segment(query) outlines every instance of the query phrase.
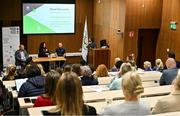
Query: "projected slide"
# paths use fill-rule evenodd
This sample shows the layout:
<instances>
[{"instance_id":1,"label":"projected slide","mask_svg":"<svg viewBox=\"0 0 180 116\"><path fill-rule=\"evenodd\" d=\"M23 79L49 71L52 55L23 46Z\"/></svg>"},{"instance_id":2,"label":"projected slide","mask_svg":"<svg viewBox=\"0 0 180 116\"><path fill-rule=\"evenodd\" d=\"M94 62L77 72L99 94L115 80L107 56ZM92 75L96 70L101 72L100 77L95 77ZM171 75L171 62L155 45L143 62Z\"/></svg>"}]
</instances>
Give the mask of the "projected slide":
<instances>
[{"instance_id":1,"label":"projected slide","mask_svg":"<svg viewBox=\"0 0 180 116\"><path fill-rule=\"evenodd\" d=\"M74 33L75 13L75 4L32 4L27 3L23 4L23 33L26 34L43 34L60 33Z\"/></svg>"}]
</instances>

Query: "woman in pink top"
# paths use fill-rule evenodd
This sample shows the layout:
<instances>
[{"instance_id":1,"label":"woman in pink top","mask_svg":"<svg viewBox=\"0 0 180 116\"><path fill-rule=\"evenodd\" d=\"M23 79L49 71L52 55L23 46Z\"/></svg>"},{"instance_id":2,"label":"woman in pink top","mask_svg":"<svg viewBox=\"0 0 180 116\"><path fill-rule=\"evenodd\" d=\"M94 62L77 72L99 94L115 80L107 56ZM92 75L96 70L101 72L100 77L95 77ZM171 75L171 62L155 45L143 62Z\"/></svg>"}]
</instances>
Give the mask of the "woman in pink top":
<instances>
[{"instance_id":1,"label":"woman in pink top","mask_svg":"<svg viewBox=\"0 0 180 116\"><path fill-rule=\"evenodd\" d=\"M42 94L44 95L38 97L35 102L33 107L39 107L46 106L50 106L55 104L55 91L58 80L60 78L60 74L57 72L53 70L49 72L45 78L45 94Z\"/></svg>"}]
</instances>

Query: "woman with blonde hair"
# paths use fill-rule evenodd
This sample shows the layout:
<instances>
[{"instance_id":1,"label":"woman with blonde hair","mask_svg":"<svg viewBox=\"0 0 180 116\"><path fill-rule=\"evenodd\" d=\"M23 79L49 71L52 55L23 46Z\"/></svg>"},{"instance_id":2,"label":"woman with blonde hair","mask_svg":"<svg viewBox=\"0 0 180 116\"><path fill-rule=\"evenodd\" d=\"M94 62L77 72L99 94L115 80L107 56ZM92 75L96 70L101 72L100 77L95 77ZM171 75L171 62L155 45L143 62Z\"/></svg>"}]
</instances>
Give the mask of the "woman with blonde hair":
<instances>
[{"instance_id":1,"label":"woman with blonde hair","mask_svg":"<svg viewBox=\"0 0 180 116\"><path fill-rule=\"evenodd\" d=\"M66 72L65 74L64 72L58 82L56 90L56 101L57 105L55 109L52 109L48 112L44 112L45 115L80 115L96 115L96 110L95 108L84 104L83 97L83 92L82 88L81 83L78 77L75 73L71 72Z\"/></svg>"},{"instance_id":2,"label":"woman with blonde hair","mask_svg":"<svg viewBox=\"0 0 180 116\"><path fill-rule=\"evenodd\" d=\"M144 92L144 88L143 88L140 76L135 72L129 72L122 76L122 87L123 93L125 97L125 102L121 104L116 105L105 108L103 115L121 115L132 116L137 115L135 116L144 115L149 115L150 113L150 107L149 107L143 103L139 100L140 94Z\"/></svg>"},{"instance_id":3,"label":"woman with blonde hair","mask_svg":"<svg viewBox=\"0 0 180 116\"><path fill-rule=\"evenodd\" d=\"M110 90L117 90L121 89L122 79L121 77L126 73L133 70L131 64L129 63L123 63L120 68L119 75L113 79L109 85L108 86Z\"/></svg>"},{"instance_id":4,"label":"woman with blonde hair","mask_svg":"<svg viewBox=\"0 0 180 116\"><path fill-rule=\"evenodd\" d=\"M172 83L173 85L173 89L171 90L173 90L170 95L166 96L161 99L158 100L155 106L152 111L152 114L156 114L161 113L171 112L180 111L180 99L179 101L180 97L180 70L178 70L178 73L176 77Z\"/></svg>"},{"instance_id":5,"label":"woman with blonde hair","mask_svg":"<svg viewBox=\"0 0 180 116\"><path fill-rule=\"evenodd\" d=\"M154 68L153 69L154 71L158 71L162 72L164 67L163 64L162 60L160 59L156 59Z\"/></svg>"},{"instance_id":6,"label":"woman with blonde hair","mask_svg":"<svg viewBox=\"0 0 180 116\"><path fill-rule=\"evenodd\" d=\"M39 68L41 72L41 76L46 76L45 72L43 68L42 64L37 64L37 65Z\"/></svg>"},{"instance_id":7,"label":"woman with blonde hair","mask_svg":"<svg viewBox=\"0 0 180 116\"><path fill-rule=\"evenodd\" d=\"M16 79L17 75L16 71L17 71L15 66L13 64L9 64L6 69L4 79L3 77L3 81L7 80L5 81L9 80L13 80Z\"/></svg>"},{"instance_id":8,"label":"woman with blonde hair","mask_svg":"<svg viewBox=\"0 0 180 116\"><path fill-rule=\"evenodd\" d=\"M98 66L96 70L96 74L95 72L96 77L104 77L108 76L108 71L106 65L102 64Z\"/></svg>"}]
</instances>

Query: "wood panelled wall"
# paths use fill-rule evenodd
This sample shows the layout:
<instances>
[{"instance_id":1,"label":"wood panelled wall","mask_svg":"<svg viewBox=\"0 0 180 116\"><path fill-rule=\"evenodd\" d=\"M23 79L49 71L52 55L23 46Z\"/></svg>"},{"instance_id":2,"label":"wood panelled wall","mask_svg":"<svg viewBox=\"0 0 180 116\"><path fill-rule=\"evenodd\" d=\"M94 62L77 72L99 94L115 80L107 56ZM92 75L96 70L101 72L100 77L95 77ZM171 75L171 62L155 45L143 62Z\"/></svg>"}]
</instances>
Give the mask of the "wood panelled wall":
<instances>
[{"instance_id":1,"label":"wood panelled wall","mask_svg":"<svg viewBox=\"0 0 180 116\"><path fill-rule=\"evenodd\" d=\"M160 30L161 24L162 8L163 0L126 0L126 15L125 30L124 47L124 58L129 54L134 53L136 58L137 58L137 54L138 34L138 30L141 29L148 29L159 28ZM129 35L130 30L135 32L134 37L135 38L130 38Z\"/></svg>"},{"instance_id":2,"label":"wood panelled wall","mask_svg":"<svg viewBox=\"0 0 180 116\"><path fill-rule=\"evenodd\" d=\"M162 58L164 62L166 59L166 49L169 48L176 53L176 59L179 60L180 60L180 0L163 0L163 8L162 19L162 23L160 32L160 36L158 40L156 53L157 57ZM177 23L177 30L171 30L169 27L170 21L176 21Z\"/></svg>"},{"instance_id":3,"label":"wood panelled wall","mask_svg":"<svg viewBox=\"0 0 180 116\"><path fill-rule=\"evenodd\" d=\"M76 34L66 35L33 35L23 36L23 37L27 38L27 43L28 51L31 55L31 53L36 53L38 52L39 44L44 41L47 43L47 47L49 48L51 52L54 52L55 48L58 46L58 42L62 42L64 46L67 50L67 52L78 52L78 51L81 47L82 43L82 39L84 24L86 15L88 18L88 25L89 35L92 36L93 27L92 29L93 23L93 0L76 0ZM13 21L20 22L21 22L21 0L1 0L0 9L0 20L3 21L3 26L11 26Z\"/></svg>"},{"instance_id":4,"label":"wood panelled wall","mask_svg":"<svg viewBox=\"0 0 180 116\"><path fill-rule=\"evenodd\" d=\"M122 35L121 34L117 34L117 30L120 29L122 33L123 31L124 33L125 23L125 0L94 0L94 12L93 29L94 27L93 33L95 40L95 41L99 48L100 40L105 39L106 39L110 47L111 53L111 67L114 63L114 58L117 57L123 58L123 54L124 40ZM106 58L105 56L104 58Z\"/></svg>"}]
</instances>

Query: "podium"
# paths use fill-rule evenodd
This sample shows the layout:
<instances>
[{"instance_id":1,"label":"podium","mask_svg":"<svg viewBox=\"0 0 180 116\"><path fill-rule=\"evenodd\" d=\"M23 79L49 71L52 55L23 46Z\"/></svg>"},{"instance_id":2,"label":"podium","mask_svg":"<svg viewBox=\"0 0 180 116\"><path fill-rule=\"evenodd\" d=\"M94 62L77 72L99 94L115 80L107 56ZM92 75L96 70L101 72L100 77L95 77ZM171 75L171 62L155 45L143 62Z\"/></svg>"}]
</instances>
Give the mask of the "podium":
<instances>
[{"instance_id":1,"label":"podium","mask_svg":"<svg viewBox=\"0 0 180 116\"><path fill-rule=\"evenodd\" d=\"M101 64L105 64L109 70L110 66L110 49L106 48L98 48L96 49L90 49L88 55L88 62L89 64L93 64L95 67L96 69L97 67L97 66Z\"/></svg>"}]
</instances>

